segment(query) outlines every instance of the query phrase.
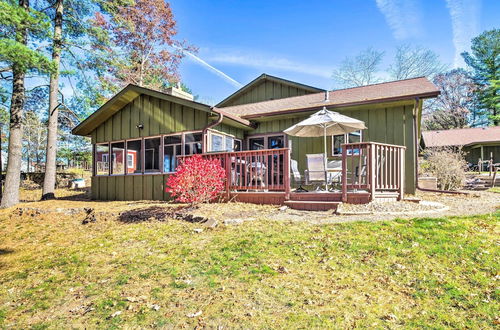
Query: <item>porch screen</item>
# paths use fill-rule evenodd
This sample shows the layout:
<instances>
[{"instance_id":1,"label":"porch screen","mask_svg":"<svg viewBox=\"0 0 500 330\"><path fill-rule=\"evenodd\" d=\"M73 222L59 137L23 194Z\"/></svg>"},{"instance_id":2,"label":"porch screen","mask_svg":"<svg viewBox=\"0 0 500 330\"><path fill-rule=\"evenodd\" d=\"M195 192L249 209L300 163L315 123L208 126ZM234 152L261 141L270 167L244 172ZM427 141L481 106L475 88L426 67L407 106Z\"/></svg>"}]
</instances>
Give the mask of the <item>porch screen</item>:
<instances>
[{"instance_id":1,"label":"porch screen","mask_svg":"<svg viewBox=\"0 0 500 330\"><path fill-rule=\"evenodd\" d=\"M149 138L144 140L145 146L144 145L145 151L144 149L145 165L144 163L145 168L145 172L160 172L160 166L159 164L160 160L160 145L161 141L159 137L155 138Z\"/></svg>"},{"instance_id":2,"label":"porch screen","mask_svg":"<svg viewBox=\"0 0 500 330\"><path fill-rule=\"evenodd\" d=\"M124 165L125 159L125 146L124 142L116 142L111 144L111 174L124 174L125 164Z\"/></svg>"},{"instance_id":3,"label":"porch screen","mask_svg":"<svg viewBox=\"0 0 500 330\"><path fill-rule=\"evenodd\" d=\"M142 173L142 140L133 140L131 141L127 141L127 173L133 174L134 173ZM129 160L133 160L130 163Z\"/></svg>"},{"instance_id":4,"label":"porch screen","mask_svg":"<svg viewBox=\"0 0 500 330\"><path fill-rule=\"evenodd\" d=\"M185 140L184 153L185 155L189 155L202 153L202 134L200 133L186 133L184 136Z\"/></svg>"},{"instance_id":5,"label":"porch screen","mask_svg":"<svg viewBox=\"0 0 500 330\"><path fill-rule=\"evenodd\" d=\"M177 161L176 157L182 154L182 134L166 136L164 138L164 153L163 166L164 172L174 172L177 165Z\"/></svg>"},{"instance_id":6,"label":"porch screen","mask_svg":"<svg viewBox=\"0 0 500 330\"><path fill-rule=\"evenodd\" d=\"M110 144L107 143L103 144L98 144L96 145L95 154L95 174L98 175L108 175L109 173L109 145Z\"/></svg>"}]
</instances>

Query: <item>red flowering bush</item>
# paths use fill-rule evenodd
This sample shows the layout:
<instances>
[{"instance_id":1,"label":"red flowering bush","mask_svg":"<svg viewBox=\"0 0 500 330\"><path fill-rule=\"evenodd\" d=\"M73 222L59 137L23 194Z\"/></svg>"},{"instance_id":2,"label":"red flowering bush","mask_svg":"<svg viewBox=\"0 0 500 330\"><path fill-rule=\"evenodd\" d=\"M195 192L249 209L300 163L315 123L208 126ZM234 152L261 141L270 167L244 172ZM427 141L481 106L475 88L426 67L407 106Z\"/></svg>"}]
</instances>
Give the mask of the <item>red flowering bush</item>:
<instances>
[{"instance_id":1,"label":"red flowering bush","mask_svg":"<svg viewBox=\"0 0 500 330\"><path fill-rule=\"evenodd\" d=\"M187 203L192 205L211 201L216 197L224 190L224 186L225 172L218 160L211 160L203 158L201 155L194 155L184 159L176 169L176 173L169 176L166 183L166 192L170 193L172 197L175 197L176 202Z\"/></svg>"}]
</instances>

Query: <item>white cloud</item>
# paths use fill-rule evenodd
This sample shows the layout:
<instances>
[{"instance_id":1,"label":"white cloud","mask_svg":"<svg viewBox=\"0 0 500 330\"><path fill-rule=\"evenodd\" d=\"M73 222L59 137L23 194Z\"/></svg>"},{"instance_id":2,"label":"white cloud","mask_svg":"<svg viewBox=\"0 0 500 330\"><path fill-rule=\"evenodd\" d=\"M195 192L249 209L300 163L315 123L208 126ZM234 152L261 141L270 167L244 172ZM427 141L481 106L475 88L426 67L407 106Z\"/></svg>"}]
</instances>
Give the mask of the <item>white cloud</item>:
<instances>
[{"instance_id":1,"label":"white cloud","mask_svg":"<svg viewBox=\"0 0 500 330\"><path fill-rule=\"evenodd\" d=\"M376 0L377 7L382 12L396 39L401 40L420 36L422 29L420 9L416 0Z\"/></svg>"},{"instance_id":2,"label":"white cloud","mask_svg":"<svg viewBox=\"0 0 500 330\"><path fill-rule=\"evenodd\" d=\"M453 40L455 51L454 66L458 67L463 65L463 59L460 54L465 51L469 50L471 39L477 35L479 30L479 16L481 4L481 0L446 0L452 22L453 36Z\"/></svg>"},{"instance_id":3,"label":"white cloud","mask_svg":"<svg viewBox=\"0 0 500 330\"><path fill-rule=\"evenodd\" d=\"M333 68L325 66L317 65L294 61L284 57L276 56L271 56L259 53L249 53L247 52L243 53L239 51L234 52L218 52L208 56L209 60L214 63L229 64L234 65L251 67L264 70L265 69L271 69L292 72L301 73L324 78L331 78L332 70Z\"/></svg>"}]
</instances>

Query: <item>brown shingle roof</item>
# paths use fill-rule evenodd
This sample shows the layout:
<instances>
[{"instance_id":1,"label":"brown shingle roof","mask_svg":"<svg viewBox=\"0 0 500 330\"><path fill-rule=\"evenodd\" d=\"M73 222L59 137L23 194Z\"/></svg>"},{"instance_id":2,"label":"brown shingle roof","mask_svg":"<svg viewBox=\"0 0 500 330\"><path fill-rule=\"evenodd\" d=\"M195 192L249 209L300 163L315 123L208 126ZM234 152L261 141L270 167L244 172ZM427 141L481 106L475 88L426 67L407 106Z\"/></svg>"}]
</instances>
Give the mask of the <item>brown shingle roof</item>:
<instances>
[{"instance_id":1,"label":"brown shingle roof","mask_svg":"<svg viewBox=\"0 0 500 330\"><path fill-rule=\"evenodd\" d=\"M268 115L273 115L281 113L309 110L325 106L334 107L357 105L387 101L410 99L414 97L434 97L440 94L438 88L425 77L414 78L345 89L329 91L329 101L325 101L325 93L321 92L307 95L286 98L241 105L226 107L223 108L225 112L232 113L243 118L253 118Z\"/></svg>"},{"instance_id":2,"label":"brown shingle roof","mask_svg":"<svg viewBox=\"0 0 500 330\"><path fill-rule=\"evenodd\" d=\"M425 131L422 132L423 141L426 147L462 146L487 142L500 142L500 126L495 127L454 129L447 130Z\"/></svg>"}]
</instances>

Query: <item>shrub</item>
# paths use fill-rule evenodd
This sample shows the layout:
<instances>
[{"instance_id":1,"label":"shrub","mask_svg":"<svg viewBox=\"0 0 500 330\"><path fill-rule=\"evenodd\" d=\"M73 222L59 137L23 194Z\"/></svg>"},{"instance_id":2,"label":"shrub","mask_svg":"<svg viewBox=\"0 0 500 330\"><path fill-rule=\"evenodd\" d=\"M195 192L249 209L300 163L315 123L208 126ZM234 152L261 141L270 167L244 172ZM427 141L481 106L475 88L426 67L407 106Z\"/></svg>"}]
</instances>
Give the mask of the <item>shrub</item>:
<instances>
[{"instance_id":1,"label":"shrub","mask_svg":"<svg viewBox=\"0 0 500 330\"><path fill-rule=\"evenodd\" d=\"M166 192L170 193L172 197L175 197L176 202L187 203L193 205L208 202L214 199L223 191L224 187L225 172L218 160L211 160L203 158L201 155L194 155L184 159L176 169L176 173L168 177L166 184Z\"/></svg>"},{"instance_id":2,"label":"shrub","mask_svg":"<svg viewBox=\"0 0 500 330\"><path fill-rule=\"evenodd\" d=\"M437 178L438 187L443 190L456 190L462 187L462 184L466 177L467 162L466 162L464 153L461 149L443 148L437 149L428 149L425 154L427 161L424 167Z\"/></svg>"}]
</instances>

